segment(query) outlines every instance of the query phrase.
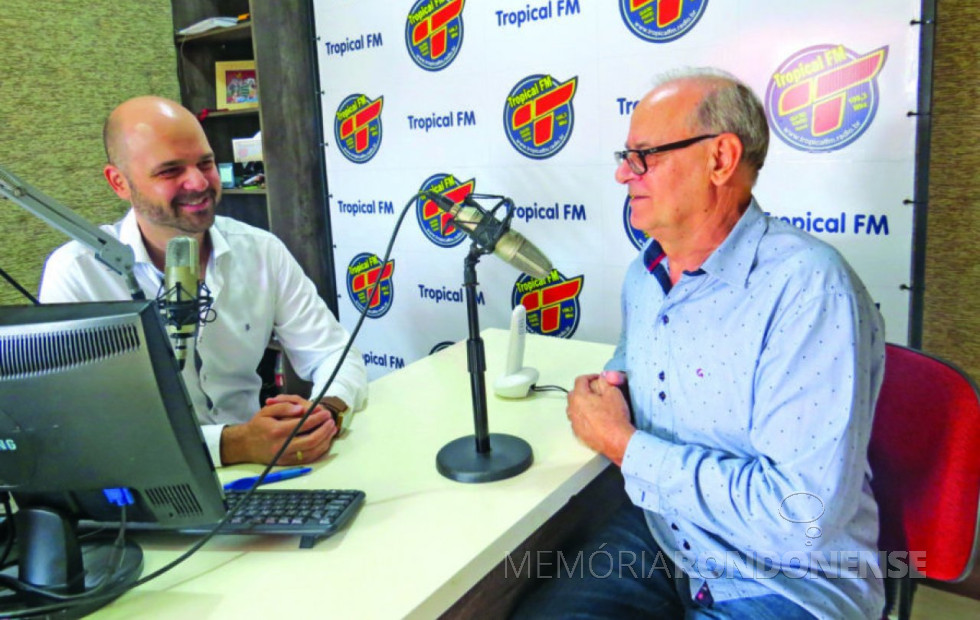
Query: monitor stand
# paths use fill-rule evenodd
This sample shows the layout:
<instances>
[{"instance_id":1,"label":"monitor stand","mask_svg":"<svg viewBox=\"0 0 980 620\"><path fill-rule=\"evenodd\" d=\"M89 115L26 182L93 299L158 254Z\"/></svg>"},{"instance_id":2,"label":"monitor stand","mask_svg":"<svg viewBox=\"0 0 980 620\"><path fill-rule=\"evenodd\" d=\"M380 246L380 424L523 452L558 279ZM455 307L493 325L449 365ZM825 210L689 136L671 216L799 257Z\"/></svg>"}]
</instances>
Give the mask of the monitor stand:
<instances>
[{"instance_id":1,"label":"monitor stand","mask_svg":"<svg viewBox=\"0 0 980 620\"><path fill-rule=\"evenodd\" d=\"M17 547L17 562L2 570L0 574L64 595L78 595L74 605L59 610L50 606L60 604L58 600L31 593L12 590L0 581L0 617L17 612L20 617L78 618L93 612L121 595L125 588L139 578L143 567L143 552L136 543L127 540L118 551L115 545L115 532L105 536L93 535L80 542L74 522L55 509L33 507L16 511L13 517ZM33 615L30 610L43 607L48 609Z\"/></svg>"}]
</instances>

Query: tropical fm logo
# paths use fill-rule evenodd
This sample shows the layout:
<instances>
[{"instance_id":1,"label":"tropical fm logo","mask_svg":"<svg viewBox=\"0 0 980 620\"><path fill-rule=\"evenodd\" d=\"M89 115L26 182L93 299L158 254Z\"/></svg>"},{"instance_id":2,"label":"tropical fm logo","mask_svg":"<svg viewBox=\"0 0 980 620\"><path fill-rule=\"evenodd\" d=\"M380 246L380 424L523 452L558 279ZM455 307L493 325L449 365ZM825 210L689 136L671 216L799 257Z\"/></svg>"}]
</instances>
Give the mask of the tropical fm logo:
<instances>
[{"instance_id":1,"label":"tropical fm logo","mask_svg":"<svg viewBox=\"0 0 980 620\"><path fill-rule=\"evenodd\" d=\"M767 88L765 103L771 126L780 139L796 149L811 152L827 152L843 148L861 136L871 124L877 111L879 100L877 78L886 60L888 46L863 54L859 54L841 45L824 44L807 48L796 53L783 62L774 73Z\"/></svg>"},{"instance_id":2,"label":"tropical fm logo","mask_svg":"<svg viewBox=\"0 0 980 620\"><path fill-rule=\"evenodd\" d=\"M584 281L583 274L569 280L557 270L553 270L547 277L539 280L523 273L516 282L512 294L512 308L522 304L527 311L526 318L528 330L534 333L562 338L571 338L579 325L580 311L579 297Z\"/></svg>"},{"instance_id":3,"label":"tropical fm logo","mask_svg":"<svg viewBox=\"0 0 980 620\"><path fill-rule=\"evenodd\" d=\"M503 113L503 123L508 140L517 151L531 159L542 159L550 157L562 149L570 137L574 124L574 113L572 102L577 86L577 75L562 83L550 75L535 74L524 78L514 86L507 97Z\"/></svg>"},{"instance_id":4,"label":"tropical fm logo","mask_svg":"<svg viewBox=\"0 0 980 620\"><path fill-rule=\"evenodd\" d=\"M424 235L431 241L438 246L446 248L454 247L460 244L466 236L464 232L456 228L451 216L440 208L431 200L418 197L416 201L416 212L418 223ZM475 190L475 179L460 183L452 174L438 173L425 180L420 188L419 192L431 192L443 195L454 203L458 203Z\"/></svg>"},{"instance_id":5,"label":"tropical fm logo","mask_svg":"<svg viewBox=\"0 0 980 620\"><path fill-rule=\"evenodd\" d=\"M706 9L709 0L619 0L621 17L629 30L638 37L648 42L659 43L670 42L687 34L698 22Z\"/></svg>"},{"instance_id":6,"label":"tropical fm logo","mask_svg":"<svg viewBox=\"0 0 980 620\"><path fill-rule=\"evenodd\" d=\"M439 71L451 64L462 46L463 30L462 12L465 0L416 0L410 10L406 21L405 40L410 57L421 68L428 71Z\"/></svg>"},{"instance_id":7,"label":"tropical fm logo","mask_svg":"<svg viewBox=\"0 0 980 620\"><path fill-rule=\"evenodd\" d=\"M624 203L623 210L623 223L626 234L633 246L638 250L642 248L649 238L645 232L632 226L631 221L631 215L632 209L629 195L627 196Z\"/></svg>"},{"instance_id":8,"label":"tropical fm logo","mask_svg":"<svg viewBox=\"0 0 980 620\"><path fill-rule=\"evenodd\" d=\"M351 260L347 268L347 276L346 280L349 299L357 311L361 314L367 306L367 318L378 318L386 314L392 305L394 293L392 278L394 267L394 260L390 260L383 267L380 260L375 254L367 253L360 253ZM370 300L367 298L374 291ZM380 281L379 286L375 286Z\"/></svg>"},{"instance_id":9,"label":"tropical fm logo","mask_svg":"<svg viewBox=\"0 0 980 620\"><path fill-rule=\"evenodd\" d=\"M344 157L355 163L365 163L375 156L380 146L382 137L381 113L383 104L383 95L373 100L362 94L352 94L343 100L339 106L335 115L334 131L337 144Z\"/></svg>"}]
</instances>

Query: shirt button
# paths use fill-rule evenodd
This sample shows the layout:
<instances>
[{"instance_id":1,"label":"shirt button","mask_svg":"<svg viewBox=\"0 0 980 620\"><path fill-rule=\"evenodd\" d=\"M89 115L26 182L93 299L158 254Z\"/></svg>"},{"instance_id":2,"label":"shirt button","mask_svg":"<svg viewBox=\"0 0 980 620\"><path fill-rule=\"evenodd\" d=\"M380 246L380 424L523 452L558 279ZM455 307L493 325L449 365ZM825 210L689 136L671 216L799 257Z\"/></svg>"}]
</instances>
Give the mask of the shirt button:
<instances>
[{"instance_id":1,"label":"shirt button","mask_svg":"<svg viewBox=\"0 0 980 620\"><path fill-rule=\"evenodd\" d=\"M680 529L678 527L675 523L671 523L670 527L674 530L676 531Z\"/></svg>"},{"instance_id":2,"label":"shirt button","mask_svg":"<svg viewBox=\"0 0 980 620\"><path fill-rule=\"evenodd\" d=\"M661 371L658 376L661 381L664 381L665 379L665 372L663 371Z\"/></svg>"},{"instance_id":3,"label":"shirt button","mask_svg":"<svg viewBox=\"0 0 980 620\"><path fill-rule=\"evenodd\" d=\"M666 399L666 393L662 391L658 395L661 401L665 401Z\"/></svg>"},{"instance_id":4,"label":"shirt button","mask_svg":"<svg viewBox=\"0 0 980 620\"><path fill-rule=\"evenodd\" d=\"M683 541L683 548L686 550L690 550L691 548L690 544L686 541Z\"/></svg>"},{"instance_id":5,"label":"shirt button","mask_svg":"<svg viewBox=\"0 0 980 620\"><path fill-rule=\"evenodd\" d=\"M701 587L695 596L695 600L704 605L710 607L712 606L714 601L713 597L710 592L707 582L705 582Z\"/></svg>"},{"instance_id":6,"label":"shirt button","mask_svg":"<svg viewBox=\"0 0 980 620\"><path fill-rule=\"evenodd\" d=\"M666 325L667 324L669 323L669 317L666 315L665 314L662 318L662 323Z\"/></svg>"}]
</instances>

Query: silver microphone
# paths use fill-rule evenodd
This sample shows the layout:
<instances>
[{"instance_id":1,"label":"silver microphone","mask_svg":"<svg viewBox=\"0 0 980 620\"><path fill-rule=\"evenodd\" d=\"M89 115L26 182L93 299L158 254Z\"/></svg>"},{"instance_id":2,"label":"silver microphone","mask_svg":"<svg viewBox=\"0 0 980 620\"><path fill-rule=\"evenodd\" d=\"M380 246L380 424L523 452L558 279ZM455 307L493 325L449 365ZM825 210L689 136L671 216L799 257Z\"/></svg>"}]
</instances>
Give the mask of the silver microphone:
<instances>
[{"instance_id":1,"label":"silver microphone","mask_svg":"<svg viewBox=\"0 0 980 620\"><path fill-rule=\"evenodd\" d=\"M174 237L167 244L165 264L165 299L161 308L179 367L183 369L186 361L188 340L193 338L196 331L200 314L199 307L199 257L197 240L189 237Z\"/></svg>"},{"instance_id":2,"label":"silver microphone","mask_svg":"<svg viewBox=\"0 0 980 620\"><path fill-rule=\"evenodd\" d=\"M473 199L468 195L462 203L454 203L443 195L433 192L425 192L424 196L432 201L441 210L451 215L454 224L486 249L524 273L537 278L544 278L550 275L553 268L549 259L532 243L519 233L506 227L478 205L468 204Z\"/></svg>"}]
</instances>

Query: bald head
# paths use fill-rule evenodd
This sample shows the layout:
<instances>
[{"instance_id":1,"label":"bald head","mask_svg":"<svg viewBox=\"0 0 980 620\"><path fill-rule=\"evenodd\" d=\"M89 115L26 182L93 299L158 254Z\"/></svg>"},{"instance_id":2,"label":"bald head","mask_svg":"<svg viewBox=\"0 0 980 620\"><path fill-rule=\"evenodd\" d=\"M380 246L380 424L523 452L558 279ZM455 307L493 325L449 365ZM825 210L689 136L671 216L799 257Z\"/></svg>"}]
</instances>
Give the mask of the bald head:
<instances>
[{"instance_id":1,"label":"bald head","mask_svg":"<svg viewBox=\"0 0 980 620\"><path fill-rule=\"evenodd\" d=\"M117 196L131 203L141 232L155 263L163 257L163 251L169 239L178 234L197 235L199 243L214 220L216 206L220 200L220 181L214 155L201 124L191 112L171 100L153 96L142 96L124 102L112 111L104 126L104 143L109 162L104 166L103 174Z\"/></svg>"},{"instance_id":2,"label":"bald head","mask_svg":"<svg viewBox=\"0 0 980 620\"><path fill-rule=\"evenodd\" d=\"M734 76L725 72L708 68L698 68L679 71L665 74L658 79L648 98L653 98L670 94L680 94L682 98L691 100L690 112L685 121L693 131L700 133L732 133L739 137L743 147L742 161L751 169L753 182L764 163L769 145L768 123L762 103L749 87Z\"/></svg>"},{"instance_id":3,"label":"bald head","mask_svg":"<svg viewBox=\"0 0 980 620\"><path fill-rule=\"evenodd\" d=\"M110 113L103 127L103 139L108 163L125 169L134 147L138 147L138 143L152 142L163 136L177 132L198 131L203 138L203 130L196 118L190 111L172 100L155 96L141 96L124 101Z\"/></svg>"}]
</instances>

